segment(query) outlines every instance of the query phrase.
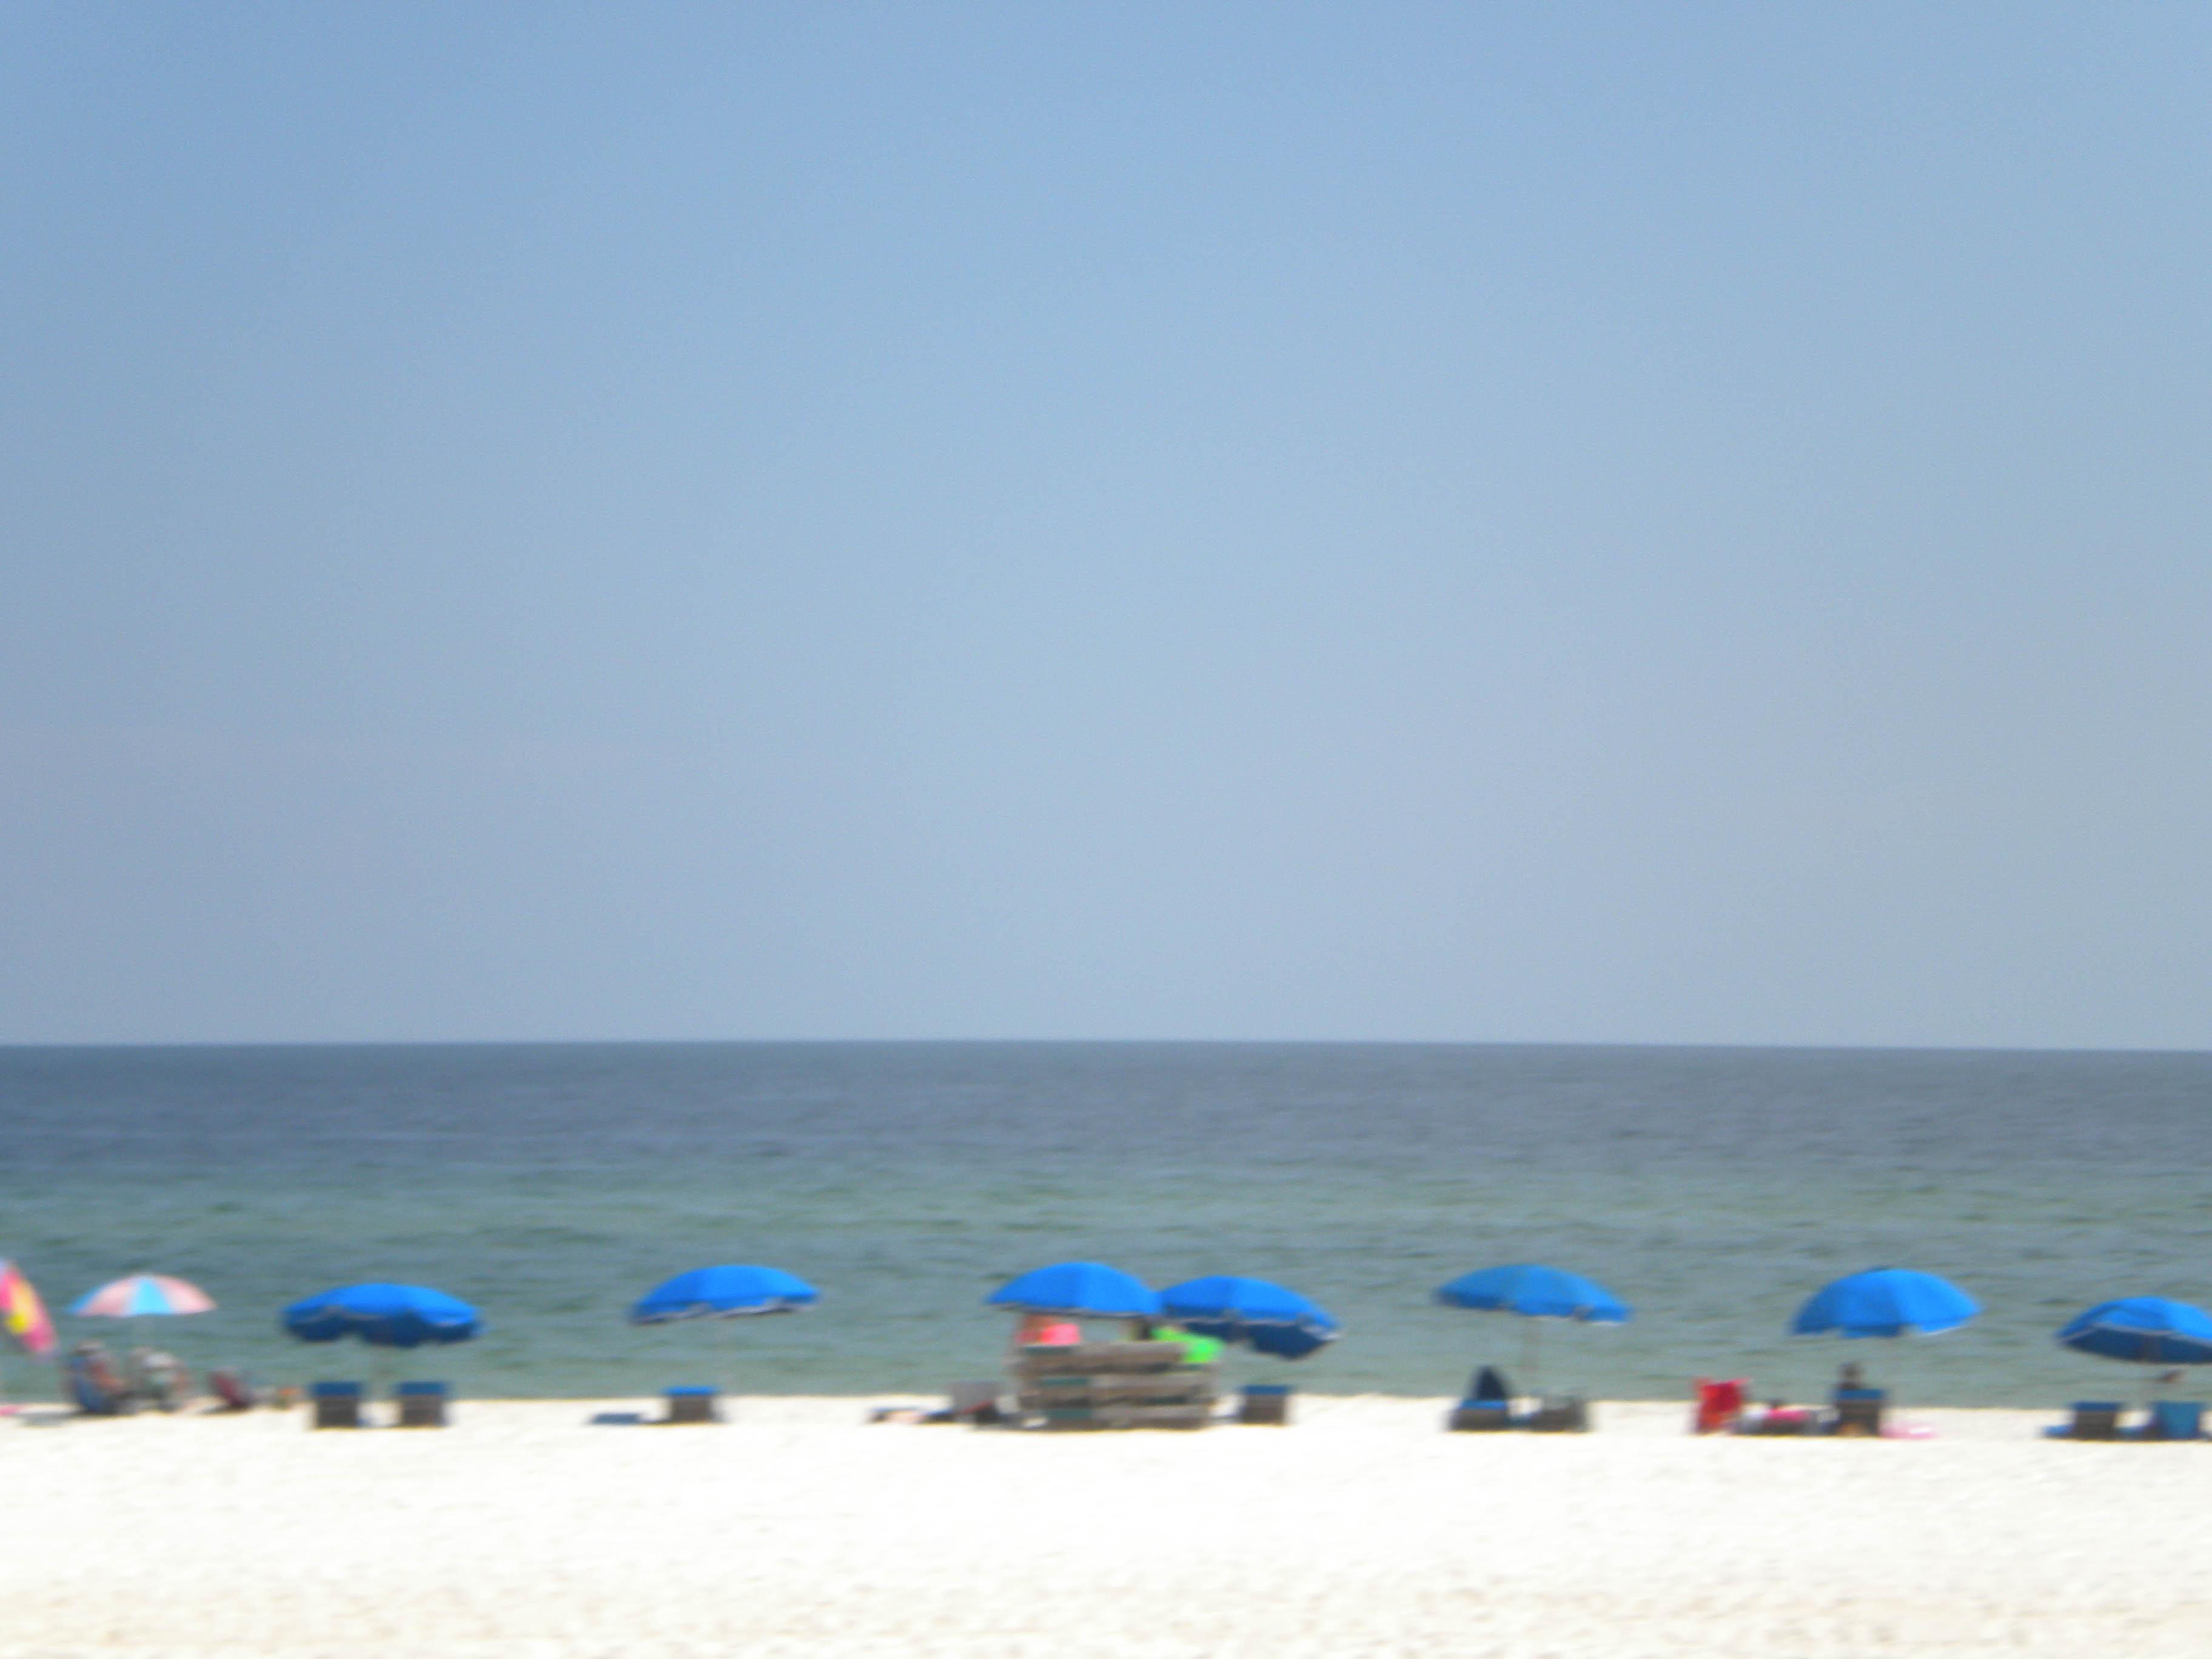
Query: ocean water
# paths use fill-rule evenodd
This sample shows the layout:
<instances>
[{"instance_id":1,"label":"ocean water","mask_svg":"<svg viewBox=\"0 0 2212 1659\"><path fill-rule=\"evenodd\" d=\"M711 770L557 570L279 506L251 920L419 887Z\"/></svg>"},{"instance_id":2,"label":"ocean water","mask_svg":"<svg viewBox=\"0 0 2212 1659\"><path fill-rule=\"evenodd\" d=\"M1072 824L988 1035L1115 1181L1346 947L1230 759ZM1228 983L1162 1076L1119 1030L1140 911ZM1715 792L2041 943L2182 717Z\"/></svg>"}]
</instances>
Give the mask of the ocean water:
<instances>
[{"instance_id":1,"label":"ocean water","mask_svg":"<svg viewBox=\"0 0 2212 1659\"><path fill-rule=\"evenodd\" d=\"M1679 1397L1693 1375L1749 1375L1761 1393L1815 1396L1846 1357L1923 1402L2046 1405L2132 1384L2128 1370L2057 1350L2051 1331L2095 1299L2145 1292L2212 1302L2212 1055L1561 1047L1052 1044L697 1044L0 1049L0 1251L31 1274L69 1336L118 1333L58 1314L66 1300L127 1270L174 1272L209 1289L220 1311L145 1328L193 1364L242 1363L272 1382L380 1371L372 1358L295 1344L278 1332L277 1310L304 1294L368 1278L430 1283L477 1304L490 1326L478 1342L399 1364L480 1395L629 1395L702 1379L755 1392L919 1391L994 1370L1008 1328L981 1300L1014 1273L1070 1256L1109 1260L1158 1285L1214 1271L1273 1277L1314 1295L1346 1323L1345 1340L1297 1367L1240 1360L1239 1374L1333 1391L1452 1392L1478 1361L1522 1359L1523 1322L1433 1306L1433 1287L1471 1268L1546 1261L1597 1277L1636 1306L1626 1328L1545 1327L1541 1378L1606 1396ZM1986 1306L1975 1325L1938 1339L1856 1344L1784 1335L1796 1304L1832 1276L1881 1263L1919 1267L1952 1277ZM639 1330L623 1322L628 1303L667 1274L716 1261L763 1261L800 1273L823 1291L810 1314ZM51 1372L0 1352L0 1389L20 1399L52 1393Z\"/></svg>"}]
</instances>

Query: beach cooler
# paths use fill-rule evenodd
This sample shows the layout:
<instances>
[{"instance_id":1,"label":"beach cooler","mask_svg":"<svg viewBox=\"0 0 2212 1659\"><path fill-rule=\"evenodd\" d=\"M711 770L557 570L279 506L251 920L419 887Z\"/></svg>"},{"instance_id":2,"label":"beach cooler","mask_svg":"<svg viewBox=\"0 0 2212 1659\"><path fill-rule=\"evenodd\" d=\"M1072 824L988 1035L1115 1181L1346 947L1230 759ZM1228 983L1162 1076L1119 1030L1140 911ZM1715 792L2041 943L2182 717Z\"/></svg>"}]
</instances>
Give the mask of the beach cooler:
<instances>
[{"instance_id":1,"label":"beach cooler","mask_svg":"<svg viewBox=\"0 0 2212 1659\"><path fill-rule=\"evenodd\" d=\"M1835 1416L1830 1432L1844 1436L1880 1436L1882 1431L1887 1391L1872 1389L1837 1389L1833 1396Z\"/></svg>"},{"instance_id":2,"label":"beach cooler","mask_svg":"<svg viewBox=\"0 0 2212 1659\"><path fill-rule=\"evenodd\" d=\"M397 1426L406 1428L441 1428L447 1426L448 1385L441 1382L404 1382L398 1384L394 1393L398 1408Z\"/></svg>"},{"instance_id":3,"label":"beach cooler","mask_svg":"<svg viewBox=\"0 0 2212 1659\"><path fill-rule=\"evenodd\" d=\"M2203 1405L2199 1402L2160 1401L2151 1404L2149 1419L2145 1426L2144 1437L2155 1440L2196 1440L2204 1437L2202 1429Z\"/></svg>"},{"instance_id":4,"label":"beach cooler","mask_svg":"<svg viewBox=\"0 0 2212 1659\"><path fill-rule=\"evenodd\" d=\"M1291 1386L1287 1384L1247 1384L1242 1392L1237 1419L1241 1424L1262 1425L1288 1425Z\"/></svg>"},{"instance_id":5,"label":"beach cooler","mask_svg":"<svg viewBox=\"0 0 2212 1659\"><path fill-rule=\"evenodd\" d=\"M314 1429L356 1429L362 1426L363 1386L358 1382L316 1382L310 1386L311 1424Z\"/></svg>"},{"instance_id":6,"label":"beach cooler","mask_svg":"<svg viewBox=\"0 0 2212 1659\"><path fill-rule=\"evenodd\" d=\"M715 1423L721 1420L718 1389L712 1386L676 1386L665 1390L666 1413L664 1422L670 1425Z\"/></svg>"}]
</instances>

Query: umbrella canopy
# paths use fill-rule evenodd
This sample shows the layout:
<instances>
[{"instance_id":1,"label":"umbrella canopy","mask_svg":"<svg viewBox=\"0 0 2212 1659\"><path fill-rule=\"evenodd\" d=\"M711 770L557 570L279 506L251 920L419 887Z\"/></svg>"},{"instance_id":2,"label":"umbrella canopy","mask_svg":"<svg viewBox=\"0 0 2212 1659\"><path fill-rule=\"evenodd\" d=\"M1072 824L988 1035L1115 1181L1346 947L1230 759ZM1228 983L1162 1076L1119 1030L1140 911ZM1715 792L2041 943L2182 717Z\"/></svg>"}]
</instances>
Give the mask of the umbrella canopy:
<instances>
[{"instance_id":1,"label":"umbrella canopy","mask_svg":"<svg viewBox=\"0 0 2212 1659\"><path fill-rule=\"evenodd\" d=\"M2162 1297L2138 1297L2108 1301L2086 1310L2058 1332L2056 1340L2065 1347L2112 1359L2165 1367L2212 1364L2212 1316L2192 1305Z\"/></svg>"},{"instance_id":2,"label":"umbrella canopy","mask_svg":"<svg viewBox=\"0 0 2212 1659\"><path fill-rule=\"evenodd\" d=\"M0 1259L0 1326L33 1357L42 1357L53 1350L56 1340L52 1323L40 1297L27 1279L10 1262Z\"/></svg>"},{"instance_id":3,"label":"umbrella canopy","mask_svg":"<svg viewBox=\"0 0 2212 1659\"><path fill-rule=\"evenodd\" d=\"M1160 1297L1136 1279L1107 1265L1076 1261L1033 1270L1007 1283L987 1298L987 1305L1072 1317L1158 1318L1164 1315Z\"/></svg>"},{"instance_id":4,"label":"umbrella canopy","mask_svg":"<svg viewBox=\"0 0 2212 1659\"><path fill-rule=\"evenodd\" d=\"M629 1316L633 1323L651 1324L708 1317L729 1318L791 1312L810 1306L818 1300L818 1291L797 1277L771 1267L726 1265L696 1269L678 1275L655 1287L633 1305Z\"/></svg>"},{"instance_id":5,"label":"umbrella canopy","mask_svg":"<svg viewBox=\"0 0 2212 1659\"><path fill-rule=\"evenodd\" d=\"M1340 1336L1340 1326L1326 1310L1297 1292L1263 1279L1214 1274L1186 1281L1162 1291L1158 1296L1166 1316L1189 1330L1229 1342L1245 1342L1257 1352L1288 1359L1304 1358Z\"/></svg>"},{"instance_id":6,"label":"umbrella canopy","mask_svg":"<svg viewBox=\"0 0 2212 1659\"><path fill-rule=\"evenodd\" d=\"M1819 1291L1803 1304L1791 1323L1791 1332L1799 1334L1836 1334L1849 1338L1893 1338L1913 1333L1932 1335L1962 1326L1978 1314L1980 1307L1970 1296L1936 1275L1906 1269L1881 1267L1840 1278Z\"/></svg>"},{"instance_id":7,"label":"umbrella canopy","mask_svg":"<svg viewBox=\"0 0 2212 1659\"><path fill-rule=\"evenodd\" d=\"M184 1280L163 1275L136 1274L109 1283L83 1296L68 1310L72 1316L129 1318L198 1314L213 1310L217 1304L199 1288Z\"/></svg>"},{"instance_id":8,"label":"umbrella canopy","mask_svg":"<svg viewBox=\"0 0 2212 1659\"><path fill-rule=\"evenodd\" d=\"M333 1341L350 1334L374 1346L410 1348L434 1343L453 1343L472 1339L484 1328L477 1310L457 1298L430 1288L383 1283L370 1283L330 1291L292 1304L281 1316L282 1328L295 1337L311 1342Z\"/></svg>"},{"instance_id":9,"label":"umbrella canopy","mask_svg":"<svg viewBox=\"0 0 2212 1659\"><path fill-rule=\"evenodd\" d=\"M1471 1273L1437 1290L1436 1300L1445 1304L1477 1310L1512 1312L1527 1317L1570 1319L1583 1322L1620 1323L1632 1318L1632 1310L1596 1282L1551 1267L1522 1263Z\"/></svg>"}]
</instances>

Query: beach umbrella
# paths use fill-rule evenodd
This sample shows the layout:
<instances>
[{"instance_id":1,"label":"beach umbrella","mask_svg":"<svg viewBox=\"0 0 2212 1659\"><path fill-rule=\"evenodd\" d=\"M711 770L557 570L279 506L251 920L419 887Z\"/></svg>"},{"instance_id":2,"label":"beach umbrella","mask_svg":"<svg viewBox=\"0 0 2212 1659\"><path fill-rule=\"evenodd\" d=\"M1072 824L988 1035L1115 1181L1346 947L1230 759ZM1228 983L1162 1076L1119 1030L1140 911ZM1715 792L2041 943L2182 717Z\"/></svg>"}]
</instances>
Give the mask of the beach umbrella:
<instances>
[{"instance_id":1,"label":"beach umbrella","mask_svg":"<svg viewBox=\"0 0 2212 1659\"><path fill-rule=\"evenodd\" d=\"M987 1305L1071 1318L1160 1318L1164 1314L1159 1297L1136 1279L1113 1267L1097 1262L1072 1261L1032 1270L1008 1282L987 1298Z\"/></svg>"},{"instance_id":2,"label":"beach umbrella","mask_svg":"<svg viewBox=\"0 0 2212 1659\"><path fill-rule=\"evenodd\" d=\"M1326 1310L1297 1291L1264 1279L1213 1274L1163 1289L1158 1297L1167 1316L1187 1329L1224 1341L1245 1343L1258 1352L1287 1359L1305 1358L1339 1337L1341 1328Z\"/></svg>"},{"instance_id":3,"label":"beach umbrella","mask_svg":"<svg viewBox=\"0 0 2212 1659\"><path fill-rule=\"evenodd\" d=\"M1832 1334L1849 1339L1867 1338L1893 1339L1910 1334L1934 1335L1955 1329L1978 1316L1981 1308L1969 1295L1939 1276L1908 1269L1878 1267L1835 1279L1808 1298L1793 1320L1790 1329L1795 1334Z\"/></svg>"},{"instance_id":4,"label":"beach umbrella","mask_svg":"<svg viewBox=\"0 0 2212 1659\"><path fill-rule=\"evenodd\" d=\"M1539 1364L1539 1323L1543 1319L1562 1319L1583 1323L1622 1323L1632 1317L1632 1310L1604 1287L1580 1275L1540 1264L1515 1264L1473 1272L1437 1289L1434 1299L1444 1304L1464 1309L1516 1314L1529 1322L1524 1328L1524 1358L1533 1382Z\"/></svg>"},{"instance_id":5,"label":"beach umbrella","mask_svg":"<svg viewBox=\"0 0 2212 1659\"><path fill-rule=\"evenodd\" d=\"M2065 1347L2102 1358L2148 1365L2176 1367L2212 1363L2212 1315L2191 1304L2159 1297L2135 1297L2104 1302L2083 1312L2057 1333L2056 1340Z\"/></svg>"},{"instance_id":6,"label":"beach umbrella","mask_svg":"<svg viewBox=\"0 0 2212 1659\"><path fill-rule=\"evenodd\" d=\"M1906 1269L1880 1267L1840 1278L1815 1292L1800 1309L1790 1328L1796 1334L1834 1334L1847 1338L1894 1338L1909 1334L1936 1334L1960 1327L1978 1315L1980 1306L1964 1291L1936 1275Z\"/></svg>"},{"instance_id":7,"label":"beach umbrella","mask_svg":"<svg viewBox=\"0 0 2212 1659\"><path fill-rule=\"evenodd\" d=\"M746 1265L725 1265L691 1270L665 1281L633 1304L629 1317L633 1324L655 1325L702 1319L735 1319L795 1312L814 1305L819 1292L798 1277L774 1267Z\"/></svg>"},{"instance_id":8,"label":"beach umbrella","mask_svg":"<svg viewBox=\"0 0 2212 1659\"><path fill-rule=\"evenodd\" d=\"M165 1275L136 1274L108 1283L79 1298L68 1310L74 1316L106 1316L133 1320L149 1316L192 1315L213 1310L217 1304L204 1292L187 1281Z\"/></svg>"},{"instance_id":9,"label":"beach umbrella","mask_svg":"<svg viewBox=\"0 0 2212 1659\"><path fill-rule=\"evenodd\" d=\"M818 1301L818 1291L793 1275L769 1267L727 1265L696 1269L669 1279L635 1303L629 1316L634 1324L658 1324L698 1318L732 1318L799 1311Z\"/></svg>"},{"instance_id":10,"label":"beach umbrella","mask_svg":"<svg viewBox=\"0 0 2212 1659\"><path fill-rule=\"evenodd\" d=\"M292 1304L281 1314L281 1327L295 1338L310 1342L331 1342L351 1335L372 1346L410 1349L426 1345L458 1343L475 1338L485 1327L477 1310L455 1297L427 1287L385 1283L367 1283L326 1291Z\"/></svg>"},{"instance_id":11,"label":"beach umbrella","mask_svg":"<svg viewBox=\"0 0 2212 1659\"><path fill-rule=\"evenodd\" d=\"M187 1316L212 1311L216 1304L204 1291L186 1281L166 1275L135 1274L109 1283L80 1297L68 1310L74 1317L112 1317L129 1321L131 1342L134 1350L142 1345L140 1322L146 1317Z\"/></svg>"},{"instance_id":12,"label":"beach umbrella","mask_svg":"<svg viewBox=\"0 0 2212 1659\"><path fill-rule=\"evenodd\" d=\"M0 1326L33 1358L44 1358L53 1351L56 1340L52 1322L31 1281L11 1262L0 1259Z\"/></svg>"}]
</instances>

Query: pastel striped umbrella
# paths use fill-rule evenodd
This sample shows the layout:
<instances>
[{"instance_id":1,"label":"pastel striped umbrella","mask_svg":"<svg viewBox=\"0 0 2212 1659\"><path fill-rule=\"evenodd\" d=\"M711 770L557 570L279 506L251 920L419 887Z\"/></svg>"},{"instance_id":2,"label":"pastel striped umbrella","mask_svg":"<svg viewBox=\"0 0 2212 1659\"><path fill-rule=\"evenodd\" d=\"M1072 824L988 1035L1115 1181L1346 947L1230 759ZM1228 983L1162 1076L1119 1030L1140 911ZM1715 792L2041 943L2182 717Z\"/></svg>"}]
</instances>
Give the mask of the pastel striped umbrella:
<instances>
[{"instance_id":1,"label":"pastel striped umbrella","mask_svg":"<svg viewBox=\"0 0 2212 1659\"><path fill-rule=\"evenodd\" d=\"M149 1316L188 1315L212 1311L217 1304L198 1287L179 1279L159 1274L134 1274L112 1282L89 1292L70 1306L69 1312L75 1316L100 1316L133 1319Z\"/></svg>"}]
</instances>

